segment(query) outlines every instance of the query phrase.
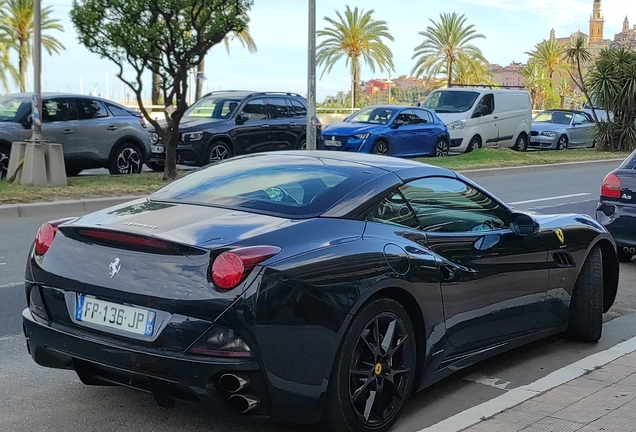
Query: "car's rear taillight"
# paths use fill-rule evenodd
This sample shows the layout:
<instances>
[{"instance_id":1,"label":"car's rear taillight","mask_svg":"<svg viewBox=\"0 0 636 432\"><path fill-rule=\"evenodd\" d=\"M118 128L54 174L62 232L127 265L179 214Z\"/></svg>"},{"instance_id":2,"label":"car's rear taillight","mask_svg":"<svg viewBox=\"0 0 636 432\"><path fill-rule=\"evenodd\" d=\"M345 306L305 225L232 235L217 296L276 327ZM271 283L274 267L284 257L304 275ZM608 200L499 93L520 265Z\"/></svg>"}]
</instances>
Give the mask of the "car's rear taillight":
<instances>
[{"instance_id":1,"label":"car's rear taillight","mask_svg":"<svg viewBox=\"0 0 636 432\"><path fill-rule=\"evenodd\" d=\"M611 172L604 178L601 188L601 197L620 198L621 194L621 182L617 175Z\"/></svg>"},{"instance_id":2,"label":"car's rear taillight","mask_svg":"<svg viewBox=\"0 0 636 432\"><path fill-rule=\"evenodd\" d=\"M146 121L143 115L139 117L139 120L142 127L146 128L147 124L146 125Z\"/></svg>"},{"instance_id":3,"label":"car's rear taillight","mask_svg":"<svg viewBox=\"0 0 636 432\"><path fill-rule=\"evenodd\" d=\"M317 118L316 122L316 126L320 131L322 128L322 124Z\"/></svg>"},{"instance_id":4,"label":"car's rear taillight","mask_svg":"<svg viewBox=\"0 0 636 432\"><path fill-rule=\"evenodd\" d=\"M57 232L57 227L62 224L77 219L75 218L65 218L60 220L50 221L45 223L38 229L35 240L35 253L40 256L44 255L47 252L51 245Z\"/></svg>"},{"instance_id":5,"label":"car's rear taillight","mask_svg":"<svg viewBox=\"0 0 636 432\"><path fill-rule=\"evenodd\" d=\"M274 246L252 246L224 252L217 256L214 260L210 269L210 275L212 280L216 287L222 290L231 290L240 284L255 266L280 252L281 248Z\"/></svg>"}]
</instances>

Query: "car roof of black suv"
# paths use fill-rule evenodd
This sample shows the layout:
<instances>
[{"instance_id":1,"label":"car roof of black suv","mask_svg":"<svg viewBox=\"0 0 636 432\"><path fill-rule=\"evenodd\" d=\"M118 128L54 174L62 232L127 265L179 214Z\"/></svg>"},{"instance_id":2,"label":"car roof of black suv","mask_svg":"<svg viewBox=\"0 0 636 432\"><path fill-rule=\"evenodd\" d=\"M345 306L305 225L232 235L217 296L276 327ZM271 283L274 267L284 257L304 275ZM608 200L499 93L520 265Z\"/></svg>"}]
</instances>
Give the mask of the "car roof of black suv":
<instances>
[{"instance_id":1,"label":"car roof of black suv","mask_svg":"<svg viewBox=\"0 0 636 432\"><path fill-rule=\"evenodd\" d=\"M300 95L296 93L286 92L263 92L240 90L223 90L219 91L214 91L206 94L201 97L203 98L213 96L217 97L234 98L241 98L241 99L254 96L284 96L304 98Z\"/></svg>"}]
</instances>

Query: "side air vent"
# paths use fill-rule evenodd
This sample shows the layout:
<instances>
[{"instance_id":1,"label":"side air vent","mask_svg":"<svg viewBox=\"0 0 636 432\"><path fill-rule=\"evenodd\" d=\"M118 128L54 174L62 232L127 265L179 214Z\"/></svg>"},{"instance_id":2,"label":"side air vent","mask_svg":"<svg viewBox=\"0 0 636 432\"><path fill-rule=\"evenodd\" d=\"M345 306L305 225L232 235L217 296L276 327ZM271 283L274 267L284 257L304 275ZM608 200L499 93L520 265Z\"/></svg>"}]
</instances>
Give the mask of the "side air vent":
<instances>
[{"instance_id":1,"label":"side air vent","mask_svg":"<svg viewBox=\"0 0 636 432\"><path fill-rule=\"evenodd\" d=\"M553 252L552 255L554 262L560 267L573 267L574 265L574 261L572 257L569 253L565 252Z\"/></svg>"}]
</instances>

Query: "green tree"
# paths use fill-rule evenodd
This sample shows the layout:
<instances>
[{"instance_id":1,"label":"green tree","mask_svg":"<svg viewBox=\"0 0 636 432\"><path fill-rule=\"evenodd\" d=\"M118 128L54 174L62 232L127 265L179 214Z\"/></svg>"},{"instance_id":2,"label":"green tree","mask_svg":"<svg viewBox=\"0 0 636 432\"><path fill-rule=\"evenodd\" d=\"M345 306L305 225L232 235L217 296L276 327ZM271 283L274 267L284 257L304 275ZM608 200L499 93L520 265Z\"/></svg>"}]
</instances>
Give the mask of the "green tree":
<instances>
[{"instance_id":1,"label":"green tree","mask_svg":"<svg viewBox=\"0 0 636 432\"><path fill-rule=\"evenodd\" d=\"M9 54L9 50L11 46L11 41L8 36L4 34L0 34L0 83L5 90L5 91L9 91L9 78L12 78L16 83L18 80L18 75L17 71L11 62ZM4 6L0 1L0 7Z\"/></svg>"},{"instance_id":2,"label":"green tree","mask_svg":"<svg viewBox=\"0 0 636 432\"><path fill-rule=\"evenodd\" d=\"M530 60L527 65L520 69L520 73L525 79L525 87L530 93L533 105L533 108L538 109L544 108L544 103L547 98L547 89L549 86L549 82L547 78L546 79L542 67L537 62Z\"/></svg>"},{"instance_id":3,"label":"green tree","mask_svg":"<svg viewBox=\"0 0 636 432\"><path fill-rule=\"evenodd\" d=\"M452 73L453 75L453 82L456 84L472 85L477 84L492 84L492 74L488 69L488 65L479 59L467 54L460 54Z\"/></svg>"},{"instance_id":4,"label":"green tree","mask_svg":"<svg viewBox=\"0 0 636 432\"><path fill-rule=\"evenodd\" d=\"M582 70L583 65L589 65L592 60L592 56L588 49L588 47L586 39L582 37L576 37L564 51L564 57L571 67L567 69L568 73L575 84L585 96L586 100L589 101L592 111L592 115L594 120L598 126L599 121L592 103Z\"/></svg>"},{"instance_id":5,"label":"green tree","mask_svg":"<svg viewBox=\"0 0 636 432\"><path fill-rule=\"evenodd\" d=\"M467 21L464 15L441 13L439 23L429 19L432 25L418 33L424 37L424 41L414 49L413 59L417 59L411 74L420 77L430 78L442 74L446 76L447 85L451 86L454 78L456 64L462 62L464 70L474 69L478 67L467 63L474 62L488 63L478 47L469 42L478 39L486 39L483 34L476 33L473 25L467 25Z\"/></svg>"},{"instance_id":6,"label":"green tree","mask_svg":"<svg viewBox=\"0 0 636 432\"><path fill-rule=\"evenodd\" d=\"M19 74L18 81L19 87L22 92L26 91L27 74L29 62L32 51L32 42L34 30L34 4L33 0L5 0L0 11L0 32L4 33L9 36L13 43L11 48L17 51L18 55L18 68ZM54 30L63 32L63 27L58 20L51 17L52 10L52 6L46 6L41 9L42 46L49 54L58 53L65 48L63 44L53 36L46 34L46 32Z\"/></svg>"},{"instance_id":7,"label":"green tree","mask_svg":"<svg viewBox=\"0 0 636 432\"><path fill-rule=\"evenodd\" d=\"M394 70L393 55L385 40L394 41L393 37L389 32L385 21L373 19L374 10L364 11L357 8L351 9L347 6L343 16L336 10L337 20L327 17L323 17L331 26L317 32L318 36L324 38L317 48L316 58L318 66L325 66L322 74L330 72L335 64L344 57L351 73L354 105L358 107L358 83L360 79L361 59L374 73L377 67L382 71L390 72Z\"/></svg>"},{"instance_id":8,"label":"green tree","mask_svg":"<svg viewBox=\"0 0 636 432\"><path fill-rule=\"evenodd\" d=\"M540 66L552 84L552 81L556 72L564 72L566 69L566 64L563 59L564 53L564 46L555 38L552 37L546 41L538 43L533 51L526 52L536 64Z\"/></svg>"},{"instance_id":9,"label":"green tree","mask_svg":"<svg viewBox=\"0 0 636 432\"><path fill-rule=\"evenodd\" d=\"M164 180L177 179L176 160L176 148L179 141L179 124L187 108L186 97L188 90L188 71L196 67L211 48L222 41L229 32L240 32L247 28L249 20L247 13L253 4L253 0L172 0L168 2L161 0L75 0L71 13L71 18L77 30L81 42L91 51L114 62L119 68L118 77L134 92L141 111L165 145L166 157ZM147 71L161 75L163 99L166 106L165 124L160 124L150 116L143 103L143 79ZM125 79L123 75L124 67L132 68L135 72L133 79Z\"/></svg>"},{"instance_id":10,"label":"green tree","mask_svg":"<svg viewBox=\"0 0 636 432\"><path fill-rule=\"evenodd\" d=\"M589 71L586 84L593 97L593 101L612 113L607 122L597 123L597 148L604 150L632 151L636 146L636 52L626 47L612 47L603 49Z\"/></svg>"}]
</instances>

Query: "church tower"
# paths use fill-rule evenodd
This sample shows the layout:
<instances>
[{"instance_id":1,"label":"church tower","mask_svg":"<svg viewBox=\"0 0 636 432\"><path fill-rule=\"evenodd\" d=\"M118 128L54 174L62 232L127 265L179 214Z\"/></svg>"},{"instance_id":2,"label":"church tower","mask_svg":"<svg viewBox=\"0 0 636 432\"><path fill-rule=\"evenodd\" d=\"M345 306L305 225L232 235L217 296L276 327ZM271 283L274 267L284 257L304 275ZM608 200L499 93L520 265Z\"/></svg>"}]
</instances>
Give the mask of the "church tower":
<instances>
[{"instance_id":1,"label":"church tower","mask_svg":"<svg viewBox=\"0 0 636 432\"><path fill-rule=\"evenodd\" d=\"M604 24L604 18L602 14L602 7L601 0L594 0L593 7L593 11L590 20L589 40L590 44L602 41L603 40Z\"/></svg>"},{"instance_id":2,"label":"church tower","mask_svg":"<svg viewBox=\"0 0 636 432\"><path fill-rule=\"evenodd\" d=\"M625 33L629 33L630 31L629 21L627 16L626 16L624 21L623 26L622 32Z\"/></svg>"}]
</instances>

